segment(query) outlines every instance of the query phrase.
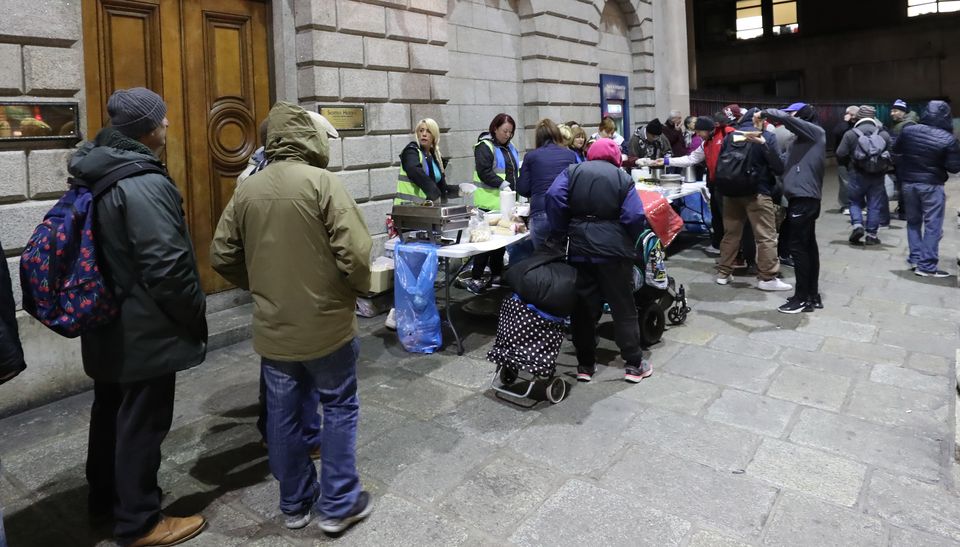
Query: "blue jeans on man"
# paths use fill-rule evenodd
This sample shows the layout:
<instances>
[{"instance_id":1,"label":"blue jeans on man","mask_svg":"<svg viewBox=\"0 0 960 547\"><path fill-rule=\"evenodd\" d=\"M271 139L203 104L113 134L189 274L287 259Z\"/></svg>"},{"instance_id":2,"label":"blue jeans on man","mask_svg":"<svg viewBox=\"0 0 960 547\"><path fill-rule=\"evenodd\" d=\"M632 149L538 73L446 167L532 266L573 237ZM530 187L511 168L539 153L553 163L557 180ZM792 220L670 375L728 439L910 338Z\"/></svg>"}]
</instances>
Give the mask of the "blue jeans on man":
<instances>
[{"instance_id":1,"label":"blue jeans on man","mask_svg":"<svg viewBox=\"0 0 960 547\"><path fill-rule=\"evenodd\" d=\"M550 233L550 229L545 211L538 211L529 217L528 226L532 243L535 250L543 247Z\"/></svg>"},{"instance_id":2,"label":"blue jeans on man","mask_svg":"<svg viewBox=\"0 0 960 547\"><path fill-rule=\"evenodd\" d=\"M945 193L943 184L913 183L903 180L902 197L906 212L907 230L909 249L908 261L913 264L922 272L934 272L938 270L939 243L942 236L945 211Z\"/></svg>"},{"instance_id":3,"label":"blue jeans on man","mask_svg":"<svg viewBox=\"0 0 960 547\"><path fill-rule=\"evenodd\" d=\"M262 358L262 367L267 388L267 420L268 448L270 468L280 487L280 509L287 516L299 515L311 509L327 518L344 518L356 504L361 489L356 463L355 451L359 413L356 367L359 350L359 342L355 338L330 354L313 360L298 362L283 362ZM303 406L313 391L318 392L323 411L321 473L319 485L316 469L309 455L310 450L304 439Z\"/></svg>"},{"instance_id":4,"label":"blue jeans on man","mask_svg":"<svg viewBox=\"0 0 960 547\"><path fill-rule=\"evenodd\" d=\"M855 227L859 226L864 227L868 235L876 236L879 228L881 211L883 200L887 200L883 175L867 174L850 169L848 183L849 211L851 219L851 225ZM862 203L866 202L866 223L864 223Z\"/></svg>"},{"instance_id":5,"label":"blue jeans on man","mask_svg":"<svg viewBox=\"0 0 960 547\"><path fill-rule=\"evenodd\" d=\"M319 393L314 390L309 397L303 399L302 418L304 425L304 439L311 451L315 451L321 448L321 417L318 412L319 404ZM269 443L267 436L267 421L266 384L264 373L261 367L260 381L259 412L256 426L264 443Z\"/></svg>"}]
</instances>

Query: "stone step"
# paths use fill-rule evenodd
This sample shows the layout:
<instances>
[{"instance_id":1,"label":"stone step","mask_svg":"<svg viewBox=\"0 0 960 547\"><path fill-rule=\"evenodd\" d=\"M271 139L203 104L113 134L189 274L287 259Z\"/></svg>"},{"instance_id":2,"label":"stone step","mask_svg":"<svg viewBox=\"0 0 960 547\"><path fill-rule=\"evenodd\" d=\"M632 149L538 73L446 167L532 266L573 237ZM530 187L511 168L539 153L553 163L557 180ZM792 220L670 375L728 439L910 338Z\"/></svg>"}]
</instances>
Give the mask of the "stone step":
<instances>
[{"instance_id":1,"label":"stone step","mask_svg":"<svg viewBox=\"0 0 960 547\"><path fill-rule=\"evenodd\" d=\"M207 314L207 320L209 333L208 338L208 352L228 346L246 340L252 336L252 304L246 304Z\"/></svg>"}]
</instances>

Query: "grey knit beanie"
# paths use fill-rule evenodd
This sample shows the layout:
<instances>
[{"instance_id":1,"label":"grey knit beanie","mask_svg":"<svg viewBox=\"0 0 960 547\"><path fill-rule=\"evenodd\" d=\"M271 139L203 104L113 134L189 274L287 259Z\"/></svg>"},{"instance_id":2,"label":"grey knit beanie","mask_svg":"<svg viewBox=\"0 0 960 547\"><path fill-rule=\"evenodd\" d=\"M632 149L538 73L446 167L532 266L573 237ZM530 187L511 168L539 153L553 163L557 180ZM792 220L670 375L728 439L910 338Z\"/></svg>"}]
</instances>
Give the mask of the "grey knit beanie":
<instances>
[{"instance_id":1,"label":"grey knit beanie","mask_svg":"<svg viewBox=\"0 0 960 547\"><path fill-rule=\"evenodd\" d=\"M107 103L107 110L111 121L111 125L125 135L132 138L138 138L150 132L162 124L167 112L167 106L159 95L148 89L140 87L123 90L117 90L112 94Z\"/></svg>"},{"instance_id":2,"label":"grey knit beanie","mask_svg":"<svg viewBox=\"0 0 960 547\"><path fill-rule=\"evenodd\" d=\"M863 119L874 119L876 116L876 111L875 107L867 105L863 105L859 107L857 115L858 118Z\"/></svg>"}]
</instances>

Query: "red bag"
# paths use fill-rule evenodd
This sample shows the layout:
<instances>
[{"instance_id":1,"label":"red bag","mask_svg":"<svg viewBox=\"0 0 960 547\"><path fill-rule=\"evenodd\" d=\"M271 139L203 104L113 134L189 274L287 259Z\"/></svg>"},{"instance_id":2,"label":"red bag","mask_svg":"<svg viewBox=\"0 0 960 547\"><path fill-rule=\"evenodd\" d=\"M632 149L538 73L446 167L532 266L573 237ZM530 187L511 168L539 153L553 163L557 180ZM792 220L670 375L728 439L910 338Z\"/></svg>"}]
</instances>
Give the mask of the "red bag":
<instances>
[{"instance_id":1,"label":"red bag","mask_svg":"<svg viewBox=\"0 0 960 547\"><path fill-rule=\"evenodd\" d=\"M659 192L643 190L636 190L643 204L645 216L650 227L660 240L663 248L667 247L684 228L684 222L680 215L675 211L667 199Z\"/></svg>"}]
</instances>

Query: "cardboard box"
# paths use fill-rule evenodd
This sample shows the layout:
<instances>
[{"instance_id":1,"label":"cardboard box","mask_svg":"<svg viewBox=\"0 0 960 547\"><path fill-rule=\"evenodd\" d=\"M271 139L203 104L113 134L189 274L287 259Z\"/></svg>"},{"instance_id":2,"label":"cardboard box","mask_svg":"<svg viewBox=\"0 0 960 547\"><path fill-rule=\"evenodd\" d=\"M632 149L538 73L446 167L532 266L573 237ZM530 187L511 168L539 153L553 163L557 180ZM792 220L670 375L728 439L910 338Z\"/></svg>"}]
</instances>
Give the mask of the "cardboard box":
<instances>
[{"instance_id":1,"label":"cardboard box","mask_svg":"<svg viewBox=\"0 0 960 547\"><path fill-rule=\"evenodd\" d=\"M392 290L394 285L394 268L382 270L371 270L371 285L370 294L380 294Z\"/></svg>"}]
</instances>

